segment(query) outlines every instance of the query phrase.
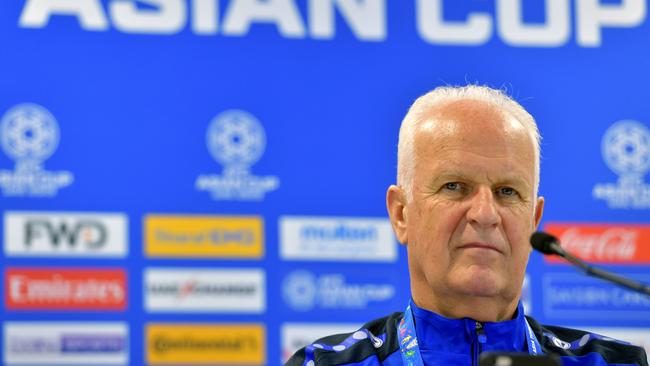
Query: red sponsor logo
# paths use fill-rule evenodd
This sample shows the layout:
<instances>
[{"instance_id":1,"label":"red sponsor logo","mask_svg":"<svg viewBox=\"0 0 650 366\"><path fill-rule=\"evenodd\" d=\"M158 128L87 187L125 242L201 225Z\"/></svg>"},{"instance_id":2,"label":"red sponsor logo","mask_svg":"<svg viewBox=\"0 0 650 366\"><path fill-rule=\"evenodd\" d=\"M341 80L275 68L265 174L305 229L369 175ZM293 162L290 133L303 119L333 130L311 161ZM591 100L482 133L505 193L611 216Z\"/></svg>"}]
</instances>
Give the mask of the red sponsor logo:
<instances>
[{"instance_id":1,"label":"red sponsor logo","mask_svg":"<svg viewBox=\"0 0 650 366\"><path fill-rule=\"evenodd\" d=\"M584 260L597 263L650 263L650 225L618 224L568 224L550 223L545 226L545 231L557 237L565 250ZM545 256L547 262L565 262L559 256Z\"/></svg>"},{"instance_id":2,"label":"red sponsor logo","mask_svg":"<svg viewBox=\"0 0 650 366\"><path fill-rule=\"evenodd\" d=\"M5 273L5 304L7 309L60 310L126 310L127 282L125 270L115 269L56 269L8 268Z\"/></svg>"}]
</instances>

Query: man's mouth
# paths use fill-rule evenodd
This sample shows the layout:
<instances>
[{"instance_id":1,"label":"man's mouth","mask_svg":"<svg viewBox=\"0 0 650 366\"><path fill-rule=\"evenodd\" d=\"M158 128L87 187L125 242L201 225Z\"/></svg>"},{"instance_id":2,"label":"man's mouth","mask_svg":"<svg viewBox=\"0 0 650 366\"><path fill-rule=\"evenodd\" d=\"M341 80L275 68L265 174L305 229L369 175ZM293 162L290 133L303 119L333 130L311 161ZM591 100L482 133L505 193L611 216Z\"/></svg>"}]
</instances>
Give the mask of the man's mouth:
<instances>
[{"instance_id":1,"label":"man's mouth","mask_svg":"<svg viewBox=\"0 0 650 366\"><path fill-rule=\"evenodd\" d=\"M504 253L500 250L498 246L493 244L487 243L475 242L471 242L473 243L468 243L460 246L459 248L462 249L479 249L492 250L500 253Z\"/></svg>"}]
</instances>

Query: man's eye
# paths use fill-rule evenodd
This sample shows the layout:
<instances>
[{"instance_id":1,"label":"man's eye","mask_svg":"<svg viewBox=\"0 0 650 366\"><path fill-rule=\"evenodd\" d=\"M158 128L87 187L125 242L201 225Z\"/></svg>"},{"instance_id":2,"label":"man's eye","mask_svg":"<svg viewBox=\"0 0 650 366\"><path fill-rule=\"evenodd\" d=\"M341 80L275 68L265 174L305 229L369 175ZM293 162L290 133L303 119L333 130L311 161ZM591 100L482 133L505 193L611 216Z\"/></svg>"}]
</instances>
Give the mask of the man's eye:
<instances>
[{"instance_id":1,"label":"man's eye","mask_svg":"<svg viewBox=\"0 0 650 366\"><path fill-rule=\"evenodd\" d=\"M451 182L445 184L444 188L451 191L458 191L462 188L460 183L456 182Z\"/></svg>"},{"instance_id":2,"label":"man's eye","mask_svg":"<svg viewBox=\"0 0 650 366\"><path fill-rule=\"evenodd\" d=\"M509 196L507 197L515 196L519 193L514 189L510 187L502 187L498 189L498 193L503 196Z\"/></svg>"}]
</instances>

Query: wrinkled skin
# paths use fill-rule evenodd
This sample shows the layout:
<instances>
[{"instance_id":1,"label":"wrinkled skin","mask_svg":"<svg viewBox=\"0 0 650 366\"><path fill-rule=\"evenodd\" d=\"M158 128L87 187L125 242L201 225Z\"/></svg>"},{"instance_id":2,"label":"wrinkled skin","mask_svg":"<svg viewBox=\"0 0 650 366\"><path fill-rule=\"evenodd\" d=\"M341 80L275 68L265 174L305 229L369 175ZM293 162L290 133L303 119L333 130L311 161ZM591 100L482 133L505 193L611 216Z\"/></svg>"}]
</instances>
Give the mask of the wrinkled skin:
<instances>
[{"instance_id":1,"label":"wrinkled skin","mask_svg":"<svg viewBox=\"0 0 650 366\"><path fill-rule=\"evenodd\" d=\"M391 186L387 193L387 205L393 227L399 241L407 245L412 297L417 305L450 318L468 317L481 321L498 321L511 318L515 312L531 248L528 239L541 220L544 202L535 192L535 172L533 140L521 123L509 114L485 102L464 100L435 107L416 128L414 140L414 171L412 179L412 198L401 187Z\"/></svg>"}]
</instances>

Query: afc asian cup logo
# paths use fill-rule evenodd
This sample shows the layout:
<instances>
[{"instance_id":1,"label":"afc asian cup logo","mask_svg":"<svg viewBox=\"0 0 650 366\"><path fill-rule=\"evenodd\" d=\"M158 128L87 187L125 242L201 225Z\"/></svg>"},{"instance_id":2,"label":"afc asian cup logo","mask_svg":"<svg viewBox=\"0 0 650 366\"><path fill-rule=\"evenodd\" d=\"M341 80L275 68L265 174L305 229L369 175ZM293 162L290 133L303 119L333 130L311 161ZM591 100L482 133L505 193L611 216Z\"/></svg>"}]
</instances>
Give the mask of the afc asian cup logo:
<instances>
[{"instance_id":1,"label":"afc asian cup logo","mask_svg":"<svg viewBox=\"0 0 650 366\"><path fill-rule=\"evenodd\" d=\"M650 168L650 131L645 126L638 122L630 120L624 120L614 123L606 132L602 141L602 153L605 161L609 168L620 176L632 175L643 176Z\"/></svg>"},{"instance_id":2,"label":"afc asian cup logo","mask_svg":"<svg viewBox=\"0 0 650 366\"><path fill-rule=\"evenodd\" d=\"M606 200L610 208L630 208L639 209L650 208L650 186L645 184L643 178L650 168L650 130L642 123L632 120L621 120L611 125L604 134L601 146L602 153L605 164L614 172L619 175L618 184L604 183L596 184L593 191L594 198Z\"/></svg>"},{"instance_id":3,"label":"afc asian cup logo","mask_svg":"<svg viewBox=\"0 0 650 366\"><path fill-rule=\"evenodd\" d=\"M39 105L31 103L23 103L10 108L4 115L0 122L0 146L7 156L15 161L15 170L0 170L0 187L5 196L51 197L56 195L59 189L72 183L73 175L67 171L50 172L43 169L42 163L52 155L58 146L60 137L59 127L55 118L48 110Z\"/></svg>"},{"instance_id":4,"label":"afc asian cup logo","mask_svg":"<svg viewBox=\"0 0 650 366\"><path fill-rule=\"evenodd\" d=\"M40 162L50 157L57 147L59 142L59 130L57 122L50 112L37 104L25 103L13 107L4 115L0 124L0 138L2 148L9 157L16 161L26 160L36 162Z\"/></svg>"},{"instance_id":5,"label":"afc asian cup logo","mask_svg":"<svg viewBox=\"0 0 650 366\"><path fill-rule=\"evenodd\" d=\"M283 295L285 302L291 306L294 310L301 311L307 311L312 309L316 305L317 291L318 293L317 281L314 275L307 271L294 271L285 278L283 282Z\"/></svg>"},{"instance_id":6,"label":"afc asian cup logo","mask_svg":"<svg viewBox=\"0 0 650 366\"><path fill-rule=\"evenodd\" d=\"M254 116L247 112L240 110L230 110L217 115L211 122L208 128L207 137L207 145L214 159L228 169L233 168L241 170L246 169L258 161L264 152L266 145L266 136L264 130L259 122Z\"/></svg>"},{"instance_id":7,"label":"afc asian cup logo","mask_svg":"<svg viewBox=\"0 0 650 366\"><path fill-rule=\"evenodd\" d=\"M209 191L214 200L260 201L264 198L266 193L279 187L279 179L275 176L256 176L251 173L251 167L260 160L265 151L267 142L264 128L257 118L250 113L242 110L227 110L214 117L208 125L206 136L206 144L211 155L223 168L223 174L200 175L195 182L195 189Z\"/></svg>"}]
</instances>

